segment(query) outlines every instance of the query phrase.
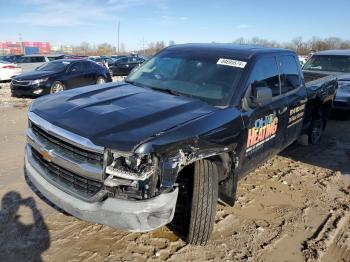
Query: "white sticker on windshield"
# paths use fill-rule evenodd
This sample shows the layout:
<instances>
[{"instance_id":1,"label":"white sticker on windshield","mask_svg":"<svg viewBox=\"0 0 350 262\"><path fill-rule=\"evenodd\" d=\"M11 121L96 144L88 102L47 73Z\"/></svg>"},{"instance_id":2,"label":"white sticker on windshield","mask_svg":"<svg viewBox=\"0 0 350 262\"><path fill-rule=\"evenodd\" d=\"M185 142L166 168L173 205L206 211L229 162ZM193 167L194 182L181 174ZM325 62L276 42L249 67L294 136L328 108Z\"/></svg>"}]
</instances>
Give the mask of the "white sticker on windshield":
<instances>
[{"instance_id":1,"label":"white sticker on windshield","mask_svg":"<svg viewBox=\"0 0 350 262\"><path fill-rule=\"evenodd\" d=\"M230 66L234 67L243 68L246 66L247 62L243 61L228 59L224 58L220 58L217 62L217 64L222 65Z\"/></svg>"}]
</instances>

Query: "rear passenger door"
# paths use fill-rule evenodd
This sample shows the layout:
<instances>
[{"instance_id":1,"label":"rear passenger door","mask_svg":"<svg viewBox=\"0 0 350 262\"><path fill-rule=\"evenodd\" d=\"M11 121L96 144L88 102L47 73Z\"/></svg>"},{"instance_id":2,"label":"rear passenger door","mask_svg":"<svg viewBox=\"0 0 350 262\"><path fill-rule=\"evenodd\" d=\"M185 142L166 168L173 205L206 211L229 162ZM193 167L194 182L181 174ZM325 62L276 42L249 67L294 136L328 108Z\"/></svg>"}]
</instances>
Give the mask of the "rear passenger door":
<instances>
[{"instance_id":1,"label":"rear passenger door","mask_svg":"<svg viewBox=\"0 0 350 262\"><path fill-rule=\"evenodd\" d=\"M96 71L93 66L89 61L82 61L82 71L84 79L84 85L91 85L96 84L97 75Z\"/></svg>"},{"instance_id":2,"label":"rear passenger door","mask_svg":"<svg viewBox=\"0 0 350 262\"><path fill-rule=\"evenodd\" d=\"M67 83L67 87L70 88L78 87L86 85L86 79L85 79L82 65L81 61L73 62L69 69L68 74L69 74L66 81Z\"/></svg>"},{"instance_id":3,"label":"rear passenger door","mask_svg":"<svg viewBox=\"0 0 350 262\"><path fill-rule=\"evenodd\" d=\"M299 136L302 130L305 110L307 99L306 89L302 78L301 77L301 70L295 56L291 54L287 54L285 55L279 55L279 68L281 76L281 91L282 95L286 98L288 114L288 122L283 144L285 148L286 147L295 141Z\"/></svg>"},{"instance_id":4,"label":"rear passenger door","mask_svg":"<svg viewBox=\"0 0 350 262\"><path fill-rule=\"evenodd\" d=\"M256 62L250 74L247 85L249 86L245 97L248 102L249 110L244 113L243 117L249 119L247 129L245 148L243 151L243 172L249 172L269 157L278 152L284 139L284 135L287 125L287 110L285 97L281 93L280 80L276 57L272 55L273 56L261 56ZM266 87L271 89L272 93L272 100L269 104L261 106L255 104L253 96L254 89L262 87Z\"/></svg>"}]
</instances>

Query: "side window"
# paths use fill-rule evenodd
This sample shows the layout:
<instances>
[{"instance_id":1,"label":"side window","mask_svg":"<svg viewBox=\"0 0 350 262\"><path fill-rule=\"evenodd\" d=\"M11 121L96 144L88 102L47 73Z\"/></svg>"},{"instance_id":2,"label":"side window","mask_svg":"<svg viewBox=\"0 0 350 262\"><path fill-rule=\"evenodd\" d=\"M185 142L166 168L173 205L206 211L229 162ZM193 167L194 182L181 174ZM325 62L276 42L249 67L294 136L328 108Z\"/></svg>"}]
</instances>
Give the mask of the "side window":
<instances>
[{"instance_id":1,"label":"side window","mask_svg":"<svg viewBox=\"0 0 350 262\"><path fill-rule=\"evenodd\" d=\"M92 69L92 67L90 63L86 61L85 61L83 62L82 63L82 70L87 71L93 70Z\"/></svg>"},{"instance_id":2,"label":"side window","mask_svg":"<svg viewBox=\"0 0 350 262\"><path fill-rule=\"evenodd\" d=\"M299 71L296 60L295 60L294 56L290 55L280 56L280 61L281 81L281 90L282 94L286 93L299 87L301 82Z\"/></svg>"},{"instance_id":3,"label":"side window","mask_svg":"<svg viewBox=\"0 0 350 262\"><path fill-rule=\"evenodd\" d=\"M70 72L81 72L81 62L77 62L73 64L72 64L70 68Z\"/></svg>"},{"instance_id":4,"label":"side window","mask_svg":"<svg viewBox=\"0 0 350 262\"><path fill-rule=\"evenodd\" d=\"M260 58L255 65L251 74L249 84L250 82L251 86L252 90L253 90L259 87L267 87L271 89L272 91L272 95L273 97L281 95L280 94L280 90L279 75L276 61L274 57L263 57L265 58Z\"/></svg>"},{"instance_id":5,"label":"side window","mask_svg":"<svg viewBox=\"0 0 350 262\"><path fill-rule=\"evenodd\" d=\"M130 57L128 61L130 63L135 63L139 60L135 57Z\"/></svg>"},{"instance_id":6,"label":"side window","mask_svg":"<svg viewBox=\"0 0 350 262\"><path fill-rule=\"evenodd\" d=\"M121 58L123 59L119 59L118 62L119 63L127 63L128 62L128 58Z\"/></svg>"}]
</instances>

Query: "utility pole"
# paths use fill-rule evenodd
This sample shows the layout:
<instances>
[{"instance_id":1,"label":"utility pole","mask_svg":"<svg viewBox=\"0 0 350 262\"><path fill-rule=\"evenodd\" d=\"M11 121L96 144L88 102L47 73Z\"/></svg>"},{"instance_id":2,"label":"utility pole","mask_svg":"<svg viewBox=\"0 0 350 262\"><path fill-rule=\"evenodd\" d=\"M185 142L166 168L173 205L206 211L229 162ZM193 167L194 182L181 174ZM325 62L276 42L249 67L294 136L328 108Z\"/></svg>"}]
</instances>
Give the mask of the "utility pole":
<instances>
[{"instance_id":1,"label":"utility pole","mask_svg":"<svg viewBox=\"0 0 350 262\"><path fill-rule=\"evenodd\" d=\"M142 46L142 52L144 56L145 54L145 46L146 40L145 42L144 36L140 42Z\"/></svg>"},{"instance_id":2,"label":"utility pole","mask_svg":"<svg viewBox=\"0 0 350 262\"><path fill-rule=\"evenodd\" d=\"M23 46L22 41L22 33L19 33L19 38L20 46L22 54L24 54Z\"/></svg>"},{"instance_id":3,"label":"utility pole","mask_svg":"<svg viewBox=\"0 0 350 262\"><path fill-rule=\"evenodd\" d=\"M118 43L117 44L118 54L119 56L120 48L120 20L118 20L118 34L117 32L118 36Z\"/></svg>"}]
</instances>

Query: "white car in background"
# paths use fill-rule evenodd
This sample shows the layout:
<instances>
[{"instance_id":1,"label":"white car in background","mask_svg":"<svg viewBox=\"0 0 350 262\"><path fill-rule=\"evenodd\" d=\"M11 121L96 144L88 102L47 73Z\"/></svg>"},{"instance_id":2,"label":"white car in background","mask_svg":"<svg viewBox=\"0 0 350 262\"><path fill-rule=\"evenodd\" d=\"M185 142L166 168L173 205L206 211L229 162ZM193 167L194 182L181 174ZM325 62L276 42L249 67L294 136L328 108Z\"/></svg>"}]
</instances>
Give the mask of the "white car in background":
<instances>
[{"instance_id":1,"label":"white car in background","mask_svg":"<svg viewBox=\"0 0 350 262\"><path fill-rule=\"evenodd\" d=\"M299 61L302 67L307 61L308 59L308 56L303 56L299 55L298 58L299 56Z\"/></svg>"},{"instance_id":2,"label":"white car in background","mask_svg":"<svg viewBox=\"0 0 350 262\"><path fill-rule=\"evenodd\" d=\"M64 58L64 55L60 54L44 55L46 54L36 54L34 55L27 55L23 56L19 59L18 64L22 69L22 73L27 72L35 70L38 67L48 62L55 60Z\"/></svg>"},{"instance_id":3,"label":"white car in background","mask_svg":"<svg viewBox=\"0 0 350 262\"><path fill-rule=\"evenodd\" d=\"M16 65L17 64L10 63L6 61L0 60L0 81L12 80L11 79L12 77L22 73L22 72L21 68Z\"/></svg>"}]
</instances>

